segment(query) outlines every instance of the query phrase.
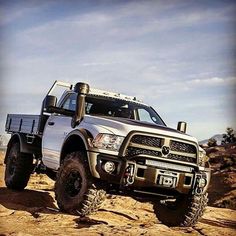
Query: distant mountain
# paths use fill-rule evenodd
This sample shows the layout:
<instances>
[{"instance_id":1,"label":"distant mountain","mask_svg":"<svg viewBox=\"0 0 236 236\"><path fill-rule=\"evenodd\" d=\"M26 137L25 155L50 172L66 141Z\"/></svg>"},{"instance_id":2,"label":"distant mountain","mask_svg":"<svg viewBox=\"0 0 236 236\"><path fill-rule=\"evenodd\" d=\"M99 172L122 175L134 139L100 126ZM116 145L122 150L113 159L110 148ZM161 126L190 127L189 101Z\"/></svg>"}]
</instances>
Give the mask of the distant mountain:
<instances>
[{"instance_id":1,"label":"distant mountain","mask_svg":"<svg viewBox=\"0 0 236 236\"><path fill-rule=\"evenodd\" d=\"M203 140L198 143L201 145L207 145L208 141L210 138L214 138L217 142L217 145L220 145L223 139L223 134L217 134L213 136L208 139Z\"/></svg>"}]
</instances>

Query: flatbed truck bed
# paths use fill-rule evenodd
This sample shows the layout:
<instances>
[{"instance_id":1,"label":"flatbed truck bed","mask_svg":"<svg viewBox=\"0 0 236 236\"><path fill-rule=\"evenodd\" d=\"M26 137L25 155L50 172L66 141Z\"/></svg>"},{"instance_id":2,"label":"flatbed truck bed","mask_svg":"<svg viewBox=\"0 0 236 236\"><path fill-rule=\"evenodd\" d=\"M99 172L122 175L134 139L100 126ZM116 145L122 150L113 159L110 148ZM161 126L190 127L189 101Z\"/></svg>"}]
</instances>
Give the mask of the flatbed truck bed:
<instances>
[{"instance_id":1,"label":"flatbed truck bed","mask_svg":"<svg viewBox=\"0 0 236 236\"><path fill-rule=\"evenodd\" d=\"M36 135L41 135L43 131L43 127L42 125L43 121L46 121L45 117L40 115L19 114L8 114L7 117L5 129L8 133L14 133L18 132L27 134Z\"/></svg>"}]
</instances>

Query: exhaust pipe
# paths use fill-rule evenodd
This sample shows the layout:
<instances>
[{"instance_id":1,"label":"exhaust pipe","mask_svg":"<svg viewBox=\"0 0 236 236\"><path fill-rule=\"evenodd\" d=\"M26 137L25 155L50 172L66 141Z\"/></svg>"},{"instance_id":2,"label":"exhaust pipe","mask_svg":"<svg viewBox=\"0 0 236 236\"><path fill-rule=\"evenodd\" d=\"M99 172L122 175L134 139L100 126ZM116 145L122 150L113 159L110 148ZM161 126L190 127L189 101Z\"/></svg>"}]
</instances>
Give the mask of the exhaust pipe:
<instances>
[{"instance_id":1,"label":"exhaust pipe","mask_svg":"<svg viewBox=\"0 0 236 236\"><path fill-rule=\"evenodd\" d=\"M76 103L76 108L74 116L72 118L71 124L72 128L74 128L80 123L84 116L85 112L85 98L86 96L89 92L89 85L85 83L80 83L79 81L74 87L74 92L78 93L77 94Z\"/></svg>"}]
</instances>

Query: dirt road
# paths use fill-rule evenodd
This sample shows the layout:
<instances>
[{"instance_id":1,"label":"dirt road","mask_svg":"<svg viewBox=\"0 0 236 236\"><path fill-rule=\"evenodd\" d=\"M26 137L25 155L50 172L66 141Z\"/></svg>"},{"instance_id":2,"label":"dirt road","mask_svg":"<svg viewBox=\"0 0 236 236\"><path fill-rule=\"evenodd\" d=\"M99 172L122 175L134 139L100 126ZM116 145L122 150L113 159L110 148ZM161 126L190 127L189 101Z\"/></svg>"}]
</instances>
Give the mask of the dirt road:
<instances>
[{"instance_id":1,"label":"dirt road","mask_svg":"<svg viewBox=\"0 0 236 236\"><path fill-rule=\"evenodd\" d=\"M0 235L93 235L176 235L174 236L183 235L236 235L236 210L208 207L202 219L195 227L183 228L170 228L158 222L153 211L153 207L151 203L141 203L129 197L113 196L109 195L101 209L96 213L87 218L81 218L59 212L54 199L53 182L45 176L41 175L33 175L26 190L22 192L17 192L9 190L5 187L3 179L4 175L3 155L1 155L0 162Z\"/></svg>"}]
</instances>

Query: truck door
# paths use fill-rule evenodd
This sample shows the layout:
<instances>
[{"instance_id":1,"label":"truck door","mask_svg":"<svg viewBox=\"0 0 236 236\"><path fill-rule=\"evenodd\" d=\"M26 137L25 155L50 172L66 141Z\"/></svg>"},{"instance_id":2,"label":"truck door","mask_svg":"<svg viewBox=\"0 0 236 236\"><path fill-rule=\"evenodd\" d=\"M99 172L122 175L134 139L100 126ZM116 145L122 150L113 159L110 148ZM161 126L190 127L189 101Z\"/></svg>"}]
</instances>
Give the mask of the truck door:
<instances>
[{"instance_id":1,"label":"truck door","mask_svg":"<svg viewBox=\"0 0 236 236\"><path fill-rule=\"evenodd\" d=\"M42 142L43 163L48 167L55 170L59 168L60 164L60 156L61 148L63 144L64 140L68 133L72 131L71 124L71 117L59 114L52 114L48 119L47 123L46 123L43 135ZM59 106L65 109L73 110L74 111L75 110L76 94L74 93L70 93L66 98Z\"/></svg>"}]
</instances>

